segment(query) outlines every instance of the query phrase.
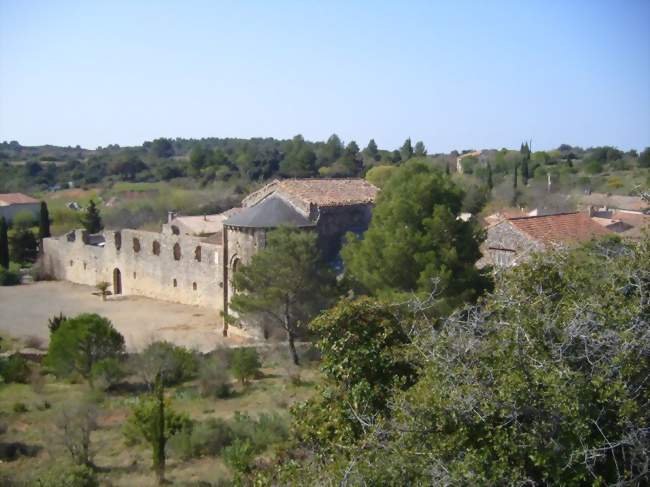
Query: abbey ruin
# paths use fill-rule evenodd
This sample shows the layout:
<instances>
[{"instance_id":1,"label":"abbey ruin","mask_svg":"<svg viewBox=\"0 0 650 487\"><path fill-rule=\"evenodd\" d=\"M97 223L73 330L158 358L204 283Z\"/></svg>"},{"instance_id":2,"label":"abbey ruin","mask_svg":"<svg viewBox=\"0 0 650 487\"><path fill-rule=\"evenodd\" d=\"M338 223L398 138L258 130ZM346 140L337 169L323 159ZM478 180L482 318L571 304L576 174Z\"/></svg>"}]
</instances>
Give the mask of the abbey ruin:
<instances>
[{"instance_id":1,"label":"abbey ruin","mask_svg":"<svg viewBox=\"0 0 650 487\"><path fill-rule=\"evenodd\" d=\"M170 212L168 220L160 232L126 229L91 235L79 229L60 237L45 239L43 243L43 266L46 273L57 279L93 286L102 281L111 283L113 294L137 295L210 308L226 317L228 313L228 304L233 292L231 281L239 266L249 263L254 254L265 247L267 232L284 224L316 232L323 255L330 263L336 260L345 232L360 233L367 229L378 189L363 179L290 179L274 181L246 197L240 206L220 214L197 216L180 216Z\"/></svg>"}]
</instances>

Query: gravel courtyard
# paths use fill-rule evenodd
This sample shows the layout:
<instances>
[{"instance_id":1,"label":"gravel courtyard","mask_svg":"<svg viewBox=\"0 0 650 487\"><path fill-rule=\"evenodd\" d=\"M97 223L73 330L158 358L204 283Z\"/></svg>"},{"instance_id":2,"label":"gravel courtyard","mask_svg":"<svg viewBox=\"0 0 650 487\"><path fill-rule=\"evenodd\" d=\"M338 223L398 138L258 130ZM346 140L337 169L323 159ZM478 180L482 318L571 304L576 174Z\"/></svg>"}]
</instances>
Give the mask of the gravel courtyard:
<instances>
[{"instance_id":1,"label":"gravel courtyard","mask_svg":"<svg viewBox=\"0 0 650 487\"><path fill-rule=\"evenodd\" d=\"M234 335L238 331L233 329L228 338L222 337L219 313L209 309L161 301L135 296L110 297L105 302L93 294L96 290L92 287L60 281L52 281L16 286L0 287L0 330L16 337L37 336L47 340L49 335L47 324L49 318L62 312L67 316L74 316L81 313L96 313L108 318L123 335L130 350L137 350L156 340L165 340L204 352L210 351L218 346L240 345L246 341L245 337Z\"/></svg>"}]
</instances>

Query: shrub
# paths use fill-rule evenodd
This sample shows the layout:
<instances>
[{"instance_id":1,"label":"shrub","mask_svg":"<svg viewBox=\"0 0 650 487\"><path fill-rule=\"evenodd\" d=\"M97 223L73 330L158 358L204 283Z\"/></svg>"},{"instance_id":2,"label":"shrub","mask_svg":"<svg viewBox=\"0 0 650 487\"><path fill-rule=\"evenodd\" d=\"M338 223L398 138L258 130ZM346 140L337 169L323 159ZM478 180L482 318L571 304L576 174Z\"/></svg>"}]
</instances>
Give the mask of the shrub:
<instances>
[{"instance_id":1,"label":"shrub","mask_svg":"<svg viewBox=\"0 0 650 487\"><path fill-rule=\"evenodd\" d=\"M276 414L261 414L256 421L248 415L236 412L230 426L234 438L248 441L252 446L256 452L261 452L271 445L283 442L288 436L288 431L287 420Z\"/></svg>"},{"instance_id":2,"label":"shrub","mask_svg":"<svg viewBox=\"0 0 650 487\"><path fill-rule=\"evenodd\" d=\"M188 428L184 428L179 432L169 439L169 443L170 449L184 460L204 456L215 456L220 454L224 448L231 444L233 440L233 433L227 422L221 419L216 419L212 418L204 422L198 422L194 423Z\"/></svg>"},{"instance_id":3,"label":"shrub","mask_svg":"<svg viewBox=\"0 0 650 487\"><path fill-rule=\"evenodd\" d=\"M44 345L44 340L40 337L33 335L32 335L25 338L24 343L25 347L27 348L31 348L35 349L42 350Z\"/></svg>"},{"instance_id":4,"label":"shrub","mask_svg":"<svg viewBox=\"0 0 650 487\"><path fill-rule=\"evenodd\" d=\"M196 353L183 347L167 342L153 342L145 350L134 359L137 372L142 375L144 380L150 384L154 382L157 372L162 372L165 386L169 386L176 385L195 378L198 372L198 362Z\"/></svg>"},{"instance_id":5,"label":"shrub","mask_svg":"<svg viewBox=\"0 0 650 487\"><path fill-rule=\"evenodd\" d=\"M21 383L25 384L29 382L31 371L27 360L17 353L6 358L0 358L0 375L5 383Z\"/></svg>"},{"instance_id":6,"label":"shrub","mask_svg":"<svg viewBox=\"0 0 650 487\"><path fill-rule=\"evenodd\" d=\"M20 276L18 272L11 271L0 267L0 286L8 286L19 285L21 282Z\"/></svg>"},{"instance_id":7,"label":"shrub","mask_svg":"<svg viewBox=\"0 0 650 487\"><path fill-rule=\"evenodd\" d=\"M98 487L99 483L92 469L86 466L81 465L71 466L65 466L57 465L38 478L36 485L40 487Z\"/></svg>"},{"instance_id":8,"label":"shrub","mask_svg":"<svg viewBox=\"0 0 650 487\"><path fill-rule=\"evenodd\" d=\"M223 362L216 357L209 357L201 361L199 368L199 391L203 397L207 397L212 396L220 398L224 398L229 397L231 392L230 379L230 375Z\"/></svg>"},{"instance_id":9,"label":"shrub","mask_svg":"<svg viewBox=\"0 0 650 487\"><path fill-rule=\"evenodd\" d=\"M255 455L254 452L253 447L248 440L243 440L237 439L229 446L224 449L223 456L224 462L233 470L240 473L249 473L252 467L252 463Z\"/></svg>"},{"instance_id":10,"label":"shrub","mask_svg":"<svg viewBox=\"0 0 650 487\"><path fill-rule=\"evenodd\" d=\"M106 358L94 364L91 371L92 380L102 389L106 390L121 380L125 377L125 372L120 361L114 358Z\"/></svg>"},{"instance_id":11,"label":"shrub","mask_svg":"<svg viewBox=\"0 0 650 487\"><path fill-rule=\"evenodd\" d=\"M259 373L261 366L259 355L256 349L252 348L240 348L233 351L231 370L235 378L239 380L243 384L247 384L252 379L256 377Z\"/></svg>"},{"instance_id":12,"label":"shrub","mask_svg":"<svg viewBox=\"0 0 650 487\"><path fill-rule=\"evenodd\" d=\"M28 412L28 407L22 402L18 401L13 404L12 409L14 413L23 413Z\"/></svg>"}]
</instances>

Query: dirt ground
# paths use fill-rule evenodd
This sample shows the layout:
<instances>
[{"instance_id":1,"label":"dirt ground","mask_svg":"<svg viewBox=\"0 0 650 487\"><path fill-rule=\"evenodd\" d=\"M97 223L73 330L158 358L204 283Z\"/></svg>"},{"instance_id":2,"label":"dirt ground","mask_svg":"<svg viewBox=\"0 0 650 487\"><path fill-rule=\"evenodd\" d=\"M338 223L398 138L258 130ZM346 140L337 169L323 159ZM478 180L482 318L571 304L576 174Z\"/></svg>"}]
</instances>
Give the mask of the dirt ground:
<instances>
[{"instance_id":1,"label":"dirt ground","mask_svg":"<svg viewBox=\"0 0 650 487\"><path fill-rule=\"evenodd\" d=\"M52 281L16 286L0 287L0 330L15 337L38 336L47 341L49 334L47 323L49 318L62 312L65 316L74 316L81 313L96 313L108 318L125 338L128 350L139 350L154 340L165 340L203 352L209 351L218 346L238 345L248 341L244 336L234 334L238 331L233 329L228 338L222 337L220 319L217 311L199 307L166 302L135 296L110 297L104 302L97 296L93 295L95 288L61 281Z\"/></svg>"}]
</instances>

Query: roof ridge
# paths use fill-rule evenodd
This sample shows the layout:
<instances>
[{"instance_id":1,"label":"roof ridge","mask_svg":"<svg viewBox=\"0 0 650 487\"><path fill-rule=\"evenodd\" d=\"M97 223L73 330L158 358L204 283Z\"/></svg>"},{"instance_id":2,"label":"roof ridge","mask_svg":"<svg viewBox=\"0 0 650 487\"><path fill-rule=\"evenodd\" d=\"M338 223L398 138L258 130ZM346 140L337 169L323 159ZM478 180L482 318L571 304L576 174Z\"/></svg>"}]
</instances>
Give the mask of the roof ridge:
<instances>
[{"instance_id":1,"label":"roof ridge","mask_svg":"<svg viewBox=\"0 0 650 487\"><path fill-rule=\"evenodd\" d=\"M569 215L578 214L582 214L582 212L576 211L572 212L563 212L544 215L530 215L515 217L508 217L505 219L510 220L517 220L530 219L550 217L557 216Z\"/></svg>"}]
</instances>

